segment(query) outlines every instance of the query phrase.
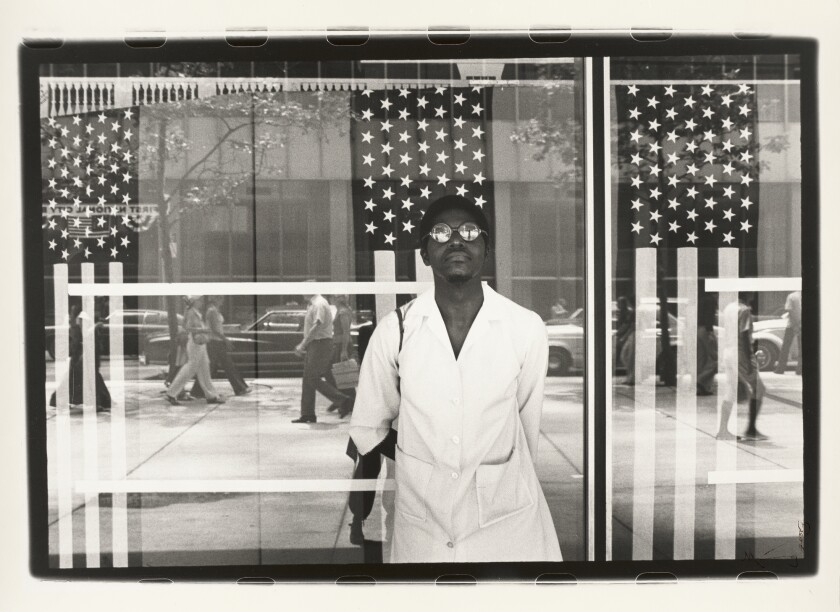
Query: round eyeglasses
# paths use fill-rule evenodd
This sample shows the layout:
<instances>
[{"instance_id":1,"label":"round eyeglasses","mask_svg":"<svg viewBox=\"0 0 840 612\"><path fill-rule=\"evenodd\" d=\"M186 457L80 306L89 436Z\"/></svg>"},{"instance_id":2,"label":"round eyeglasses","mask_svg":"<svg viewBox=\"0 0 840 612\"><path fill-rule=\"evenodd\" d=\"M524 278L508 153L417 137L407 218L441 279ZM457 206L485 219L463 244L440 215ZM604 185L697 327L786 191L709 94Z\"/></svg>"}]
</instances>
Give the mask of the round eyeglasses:
<instances>
[{"instance_id":1,"label":"round eyeglasses","mask_svg":"<svg viewBox=\"0 0 840 612\"><path fill-rule=\"evenodd\" d=\"M482 233L487 234L486 230L482 230L475 222L464 222L459 227L454 228L444 223L438 223L433 226L428 234L433 240L439 243L445 243L449 241L454 229L458 232L463 240L467 242L471 242L477 239Z\"/></svg>"}]
</instances>

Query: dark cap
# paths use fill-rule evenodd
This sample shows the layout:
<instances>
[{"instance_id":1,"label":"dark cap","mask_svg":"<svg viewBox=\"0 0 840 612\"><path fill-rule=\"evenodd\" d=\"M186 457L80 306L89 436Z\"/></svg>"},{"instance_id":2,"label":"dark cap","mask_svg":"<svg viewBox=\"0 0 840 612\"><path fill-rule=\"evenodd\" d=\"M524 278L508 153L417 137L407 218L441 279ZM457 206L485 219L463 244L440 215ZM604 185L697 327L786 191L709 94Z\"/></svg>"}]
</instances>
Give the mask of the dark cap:
<instances>
[{"instance_id":1,"label":"dark cap","mask_svg":"<svg viewBox=\"0 0 840 612\"><path fill-rule=\"evenodd\" d=\"M463 196L451 194L442 197L431 203L425 212L420 222L418 229L420 238L421 246L425 245L425 240L435 222L435 219L442 213L449 210L461 210L471 215L479 227L486 232L486 244L490 244L490 240L491 236L488 221L482 209L477 205Z\"/></svg>"}]
</instances>

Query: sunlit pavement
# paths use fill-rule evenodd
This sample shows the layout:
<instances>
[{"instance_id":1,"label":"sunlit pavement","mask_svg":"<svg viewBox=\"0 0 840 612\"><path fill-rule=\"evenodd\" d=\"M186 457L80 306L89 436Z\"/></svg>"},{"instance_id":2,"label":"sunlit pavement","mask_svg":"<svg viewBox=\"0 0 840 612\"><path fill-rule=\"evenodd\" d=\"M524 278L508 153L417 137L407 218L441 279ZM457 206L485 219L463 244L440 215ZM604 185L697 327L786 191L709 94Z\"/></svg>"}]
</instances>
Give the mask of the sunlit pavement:
<instances>
[{"instance_id":1,"label":"sunlit pavement","mask_svg":"<svg viewBox=\"0 0 840 612\"><path fill-rule=\"evenodd\" d=\"M152 379L162 368L128 362L124 387L126 431L124 449L129 480L301 480L350 479L353 465L346 455L349 421L326 411L327 401L318 396L316 424L291 424L299 414L300 378L251 380L255 393L234 398L226 381L218 381L218 388L229 398L225 405L209 405L200 399L172 407L164 400L162 381ZM292 493L145 493L128 495L128 544L130 565L148 566L363 562L362 549L349 543L347 492L296 492ZM562 377L547 379L538 469L566 560L584 559L583 377ZM769 392L759 419L759 428L771 438L765 442L737 445L739 466L802 469L801 378L791 373L763 376ZM613 428L613 558L628 558L632 519L633 387L615 386ZM657 559L672 556L674 454L674 389L657 389L656 446L657 518L653 552ZM747 519L739 519L739 533L744 529L756 537L789 538L795 544L802 503L801 485L748 485L751 505ZM708 494L707 472L714 468L716 397L698 398L697 443L697 500ZM76 480L84 478L86 442L81 408L71 410L72 471ZM103 480L111 478L111 413L97 414L98 473ZM697 502L698 555L713 558L714 506ZM85 515L83 495L76 493L72 513L75 567L85 567ZM99 528L103 567L111 564L111 495L100 495ZM49 483L56 483L55 409L47 408ZM58 553L58 520L56 487L49 490L50 552ZM378 507L365 524L365 536L375 539L382 537ZM746 423L746 406L740 406L739 423ZM119 396L119 389L109 382L112 395ZM107 361L101 370L108 381ZM53 378L50 361L47 380ZM55 383L47 383L48 396Z\"/></svg>"}]
</instances>

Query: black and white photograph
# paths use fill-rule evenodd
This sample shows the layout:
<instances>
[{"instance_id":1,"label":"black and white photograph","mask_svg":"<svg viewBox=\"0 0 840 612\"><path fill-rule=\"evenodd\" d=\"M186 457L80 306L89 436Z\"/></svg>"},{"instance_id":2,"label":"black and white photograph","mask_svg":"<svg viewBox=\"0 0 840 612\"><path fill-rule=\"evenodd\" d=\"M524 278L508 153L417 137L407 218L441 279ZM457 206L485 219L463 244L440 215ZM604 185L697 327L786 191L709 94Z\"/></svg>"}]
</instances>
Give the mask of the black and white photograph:
<instances>
[{"instance_id":1,"label":"black and white photograph","mask_svg":"<svg viewBox=\"0 0 840 612\"><path fill-rule=\"evenodd\" d=\"M456 575L557 580L603 570L631 580L644 571L736 577L741 572L814 573L820 363L816 235L816 48L811 40L790 38L771 44L674 45L680 53L548 47L530 53L521 40L496 54L489 35L474 51L419 53L409 36L398 53L347 46L347 51L208 53L162 53L151 62L91 41L73 53L23 53L35 90L22 92L23 111L39 132L24 134L27 199L24 231L28 443L38 460L29 465L31 566L37 575L100 577L251 574L281 580L361 575L380 580Z\"/></svg>"}]
</instances>

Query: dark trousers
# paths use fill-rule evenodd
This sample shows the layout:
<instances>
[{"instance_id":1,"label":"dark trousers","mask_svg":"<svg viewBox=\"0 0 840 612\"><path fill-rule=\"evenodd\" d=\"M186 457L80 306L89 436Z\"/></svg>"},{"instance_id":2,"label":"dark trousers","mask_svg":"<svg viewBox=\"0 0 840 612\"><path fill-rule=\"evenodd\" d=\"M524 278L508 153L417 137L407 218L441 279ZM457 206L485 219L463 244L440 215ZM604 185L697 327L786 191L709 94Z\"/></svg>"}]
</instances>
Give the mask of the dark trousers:
<instances>
[{"instance_id":1,"label":"dark trousers","mask_svg":"<svg viewBox=\"0 0 840 612\"><path fill-rule=\"evenodd\" d=\"M802 373L802 357L801 334L800 329L789 325L786 327L780 354L775 369L775 373L783 373L786 369L789 357L790 349L795 338L797 340L799 349L796 370L797 375Z\"/></svg>"},{"instance_id":2,"label":"dark trousers","mask_svg":"<svg viewBox=\"0 0 840 612\"><path fill-rule=\"evenodd\" d=\"M242 393L248 386L229 354L226 342L218 340L210 340L207 345L208 355L211 362L211 367L218 367L224 370L225 374L229 381L233 390L237 394ZM190 394L195 397L204 397L203 390L196 380L193 385Z\"/></svg>"},{"instance_id":3,"label":"dark trousers","mask_svg":"<svg viewBox=\"0 0 840 612\"><path fill-rule=\"evenodd\" d=\"M79 357L71 359L69 371L69 404L83 404L83 359ZM111 397L104 380L99 371L97 362L95 372L95 403L97 407L107 408L111 408ZM56 394L54 391L50 399L50 406L56 406Z\"/></svg>"},{"instance_id":4,"label":"dark trousers","mask_svg":"<svg viewBox=\"0 0 840 612\"><path fill-rule=\"evenodd\" d=\"M301 417L315 417L315 406L316 390L333 402L338 403L345 401L347 396L334 387L328 380L327 376L331 376L331 368L333 352L333 344L331 339L312 340L307 347L304 359L304 370L302 383L301 412Z\"/></svg>"}]
</instances>

